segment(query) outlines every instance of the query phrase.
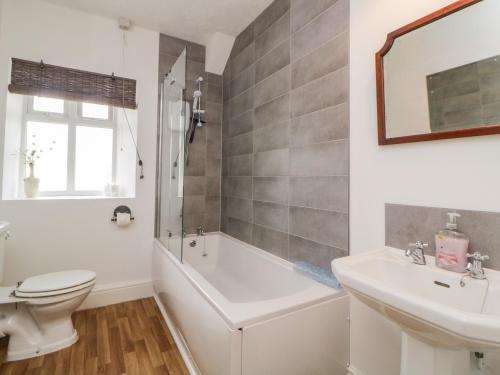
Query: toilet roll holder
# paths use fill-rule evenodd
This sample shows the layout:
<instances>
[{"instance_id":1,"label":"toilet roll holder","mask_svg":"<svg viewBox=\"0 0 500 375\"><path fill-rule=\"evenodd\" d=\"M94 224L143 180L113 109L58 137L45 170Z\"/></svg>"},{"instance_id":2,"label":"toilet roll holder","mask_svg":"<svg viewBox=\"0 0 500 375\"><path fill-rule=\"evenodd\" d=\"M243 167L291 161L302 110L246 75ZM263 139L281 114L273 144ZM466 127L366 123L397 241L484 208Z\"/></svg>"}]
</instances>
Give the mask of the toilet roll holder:
<instances>
[{"instance_id":1,"label":"toilet roll holder","mask_svg":"<svg viewBox=\"0 0 500 375\"><path fill-rule=\"evenodd\" d=\"M119 213L123 213L130 214L130 220L132 221L134 220L134 216L133 218L131 210L128 206L121 205L123 206L120 206L116 207L113 213L113 217L111 219L112 222L117 222L117 214Z\"/></svg>"}]
</instances>

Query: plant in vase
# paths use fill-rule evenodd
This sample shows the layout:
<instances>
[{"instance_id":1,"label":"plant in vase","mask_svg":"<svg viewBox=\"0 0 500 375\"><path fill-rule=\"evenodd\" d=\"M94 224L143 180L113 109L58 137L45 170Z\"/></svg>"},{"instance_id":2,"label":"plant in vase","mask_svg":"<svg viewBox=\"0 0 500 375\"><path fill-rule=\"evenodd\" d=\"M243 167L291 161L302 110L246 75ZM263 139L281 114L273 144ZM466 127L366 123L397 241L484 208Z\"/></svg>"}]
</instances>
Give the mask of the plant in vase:
<instances>
[{"instance_id":1,"label":"plant in vase","mask_svg":"<svg viewBox=\"0 0 500 375\"><path fill-rule=\"evenodd\" d=\"M40 179L35 177L35 164L40 158L43 153L43 149L39 148L38 147L35 141L36 136L33 135L34 140L31 144L31 149L27 150L21 152L25 160L26 165L29 167L29 176L24 179L24 186L25 196L28 198L32 198L37 196L39 188ZM52 145L48 150L53 150ZM55 141L52 141L52 144L55 144Z\"/></svg>"}]
</instances>

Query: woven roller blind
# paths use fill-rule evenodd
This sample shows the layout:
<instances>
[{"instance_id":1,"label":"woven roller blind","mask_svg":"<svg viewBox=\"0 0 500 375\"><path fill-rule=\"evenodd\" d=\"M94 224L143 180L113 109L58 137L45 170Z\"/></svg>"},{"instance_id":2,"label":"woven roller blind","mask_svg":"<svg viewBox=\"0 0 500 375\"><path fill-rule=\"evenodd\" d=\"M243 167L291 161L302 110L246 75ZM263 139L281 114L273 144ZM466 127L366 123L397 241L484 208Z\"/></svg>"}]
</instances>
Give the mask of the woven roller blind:
<instances>
[{"instance_id":1,"label":"woven roller blind","mask_svg":"<svg viewBox=\"0 0 500 375\"><path fill-rule=\"evenodd\" d=\"M50 97L68 100L88 102L98 104L117 106L133 109L137 108L136 99L136 80L73 69L24 60L13 58L12 63L11 82L9 86L9 92L17 94Z\"/></svg>"}]
</instances>

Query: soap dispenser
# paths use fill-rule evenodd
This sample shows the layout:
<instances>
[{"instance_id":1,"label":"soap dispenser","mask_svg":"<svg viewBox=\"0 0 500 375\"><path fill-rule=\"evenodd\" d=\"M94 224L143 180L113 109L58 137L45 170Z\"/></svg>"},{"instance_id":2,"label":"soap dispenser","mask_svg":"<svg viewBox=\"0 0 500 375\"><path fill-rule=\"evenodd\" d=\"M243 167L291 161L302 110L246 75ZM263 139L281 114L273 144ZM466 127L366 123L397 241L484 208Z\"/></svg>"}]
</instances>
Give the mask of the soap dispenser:
<instances>
[{"instance_id":1,"label":"soap dispenser","mask_svg":"<svg viewBox=\"0 0 500 375\"><path fill-rule=\"evenodd\" d=\"M461 217L461 215L455 212L456 213L448 213L449 220L446 224L446 228L442 230L435 236L436 248L435 260L438 267L451 271L461 273L466 272L467 262L467 254L469 243L469 239L462 233L458 231L457 218Z\"/></svg>"}]
</instances>

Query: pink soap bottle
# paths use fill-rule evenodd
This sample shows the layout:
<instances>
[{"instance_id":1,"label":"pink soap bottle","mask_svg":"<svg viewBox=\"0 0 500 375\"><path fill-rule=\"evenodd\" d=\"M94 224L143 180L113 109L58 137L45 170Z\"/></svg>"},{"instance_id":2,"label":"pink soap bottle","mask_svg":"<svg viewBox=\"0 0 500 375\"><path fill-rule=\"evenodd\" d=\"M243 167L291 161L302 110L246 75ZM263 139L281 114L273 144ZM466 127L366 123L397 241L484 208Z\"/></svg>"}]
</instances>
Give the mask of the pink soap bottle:
<instances>
[{"instance_id":1,"label":"pink soap bottle","mask_svg":"<svg viewBox=\"0 0 500 375\"><path fill-rule=\"evenodd\" d=\"M444 269L455 272L462 273L466 272L467 262L467 254L469 243L469 239L462 233L457 230L457 218L461 217L461 215L457 213L448 213L449 220L446 224L446 228L442 230L435 236L436 248L435 261L437 266Z\"/></svg>"}]
</instances>

